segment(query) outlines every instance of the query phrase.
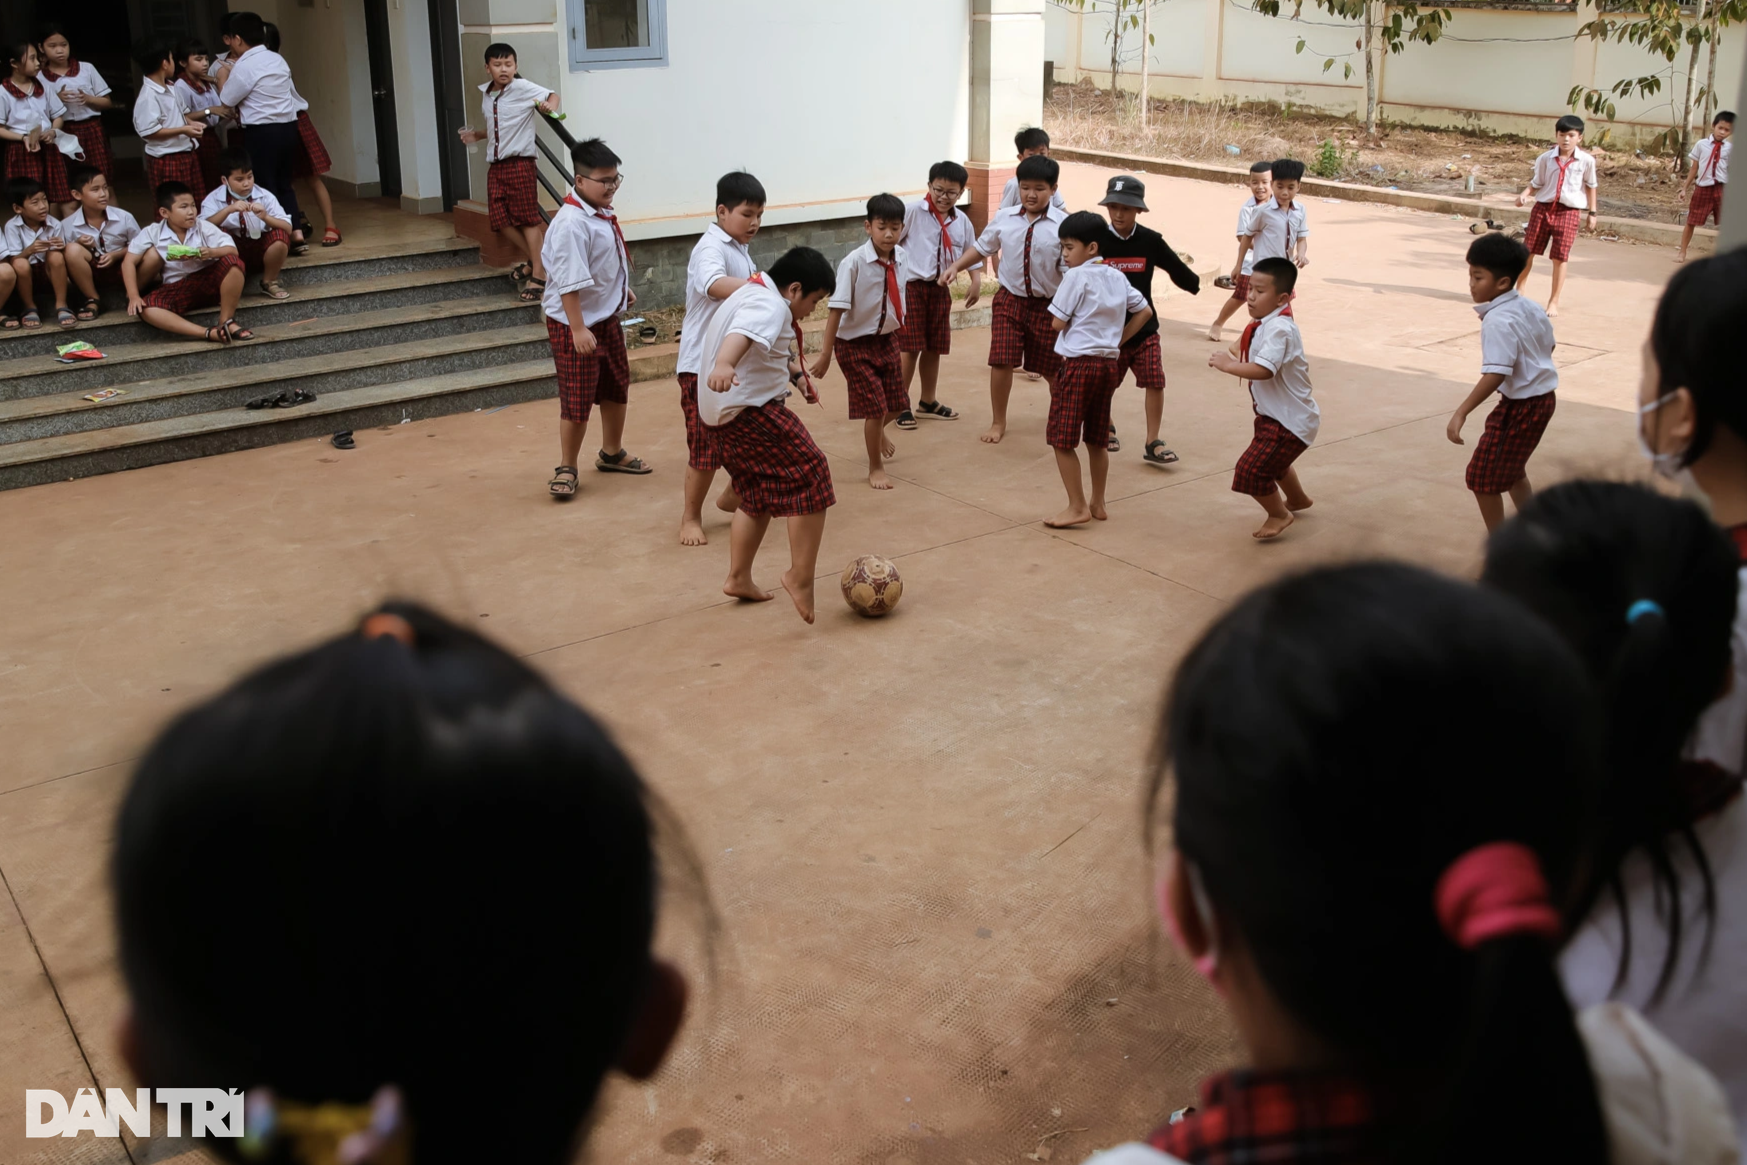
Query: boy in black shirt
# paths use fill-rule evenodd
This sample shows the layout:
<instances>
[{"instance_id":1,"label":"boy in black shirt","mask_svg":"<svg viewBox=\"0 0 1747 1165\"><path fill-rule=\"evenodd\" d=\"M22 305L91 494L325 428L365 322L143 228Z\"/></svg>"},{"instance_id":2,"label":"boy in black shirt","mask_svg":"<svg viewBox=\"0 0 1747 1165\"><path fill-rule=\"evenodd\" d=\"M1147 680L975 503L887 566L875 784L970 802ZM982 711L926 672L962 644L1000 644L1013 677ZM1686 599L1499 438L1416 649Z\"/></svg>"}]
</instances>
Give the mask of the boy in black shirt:
<instances>
[{"instance_id":1,"label":"boy in black shirt","mask_svg":"<svg viewBox=\"0 0 1747 1165\"><path fill-rule=\"evenodd\" d=\"M1130 175L1112 177L1101 205L1107 209L1115 237L1099 252L1107 265L1122 271L1151 307L1154 270L1162 268L1176 286L1192 294L1199 294L1199 278L1175 253L1158 232L1137 223L1138 213L1146 211L1144 183ZM1166 379L1162 366L1156 310L1154 315L1120 351L1118 359L1118 382L1133 368L1138 386L1146 390L1147 440L1142 460L1160 466L1176 463L1178 457L1159 436ZM1118 452L1119 445L1113 425L1108 450Z\"/></svg>"}]
</instances>

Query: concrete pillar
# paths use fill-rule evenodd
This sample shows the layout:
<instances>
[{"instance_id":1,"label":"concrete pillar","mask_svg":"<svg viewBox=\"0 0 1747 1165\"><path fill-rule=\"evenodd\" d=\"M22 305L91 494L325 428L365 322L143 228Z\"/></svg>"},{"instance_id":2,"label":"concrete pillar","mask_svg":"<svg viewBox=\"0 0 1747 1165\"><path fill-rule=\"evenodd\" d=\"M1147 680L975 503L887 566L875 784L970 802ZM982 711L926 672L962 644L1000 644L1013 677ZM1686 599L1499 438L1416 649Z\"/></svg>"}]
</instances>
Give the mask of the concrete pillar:
<instances>
[{"instance_id":1,"label":"concrete pillar","mask_svg":"<svg viewBox=\"0 0 1747 1165\"><path fill-rule=\"evenodd\" d=\"M1720 221L1716 250L1720 252L1747 244L1747 198L1736 196L1724 200L1723 214ZM1747 69L1743 69L1740 93L1736 103L1732 108L1738 111L1747 107Z\"/></svg>"},{"instance_id":2,"label":"concrete pillar","mask_svg":"<svg viewBox=\"0 0 1747 1165\"><path fill-rule=\"evenodd\" d=\"M1044 0L972 0L971 46L970 153L966 165L970 175L971 221L980 230L998 204L1003 187L1016 167L1011 141L1020 128L1042 123L1044 38Z\"/></svg>"}]
</instances>

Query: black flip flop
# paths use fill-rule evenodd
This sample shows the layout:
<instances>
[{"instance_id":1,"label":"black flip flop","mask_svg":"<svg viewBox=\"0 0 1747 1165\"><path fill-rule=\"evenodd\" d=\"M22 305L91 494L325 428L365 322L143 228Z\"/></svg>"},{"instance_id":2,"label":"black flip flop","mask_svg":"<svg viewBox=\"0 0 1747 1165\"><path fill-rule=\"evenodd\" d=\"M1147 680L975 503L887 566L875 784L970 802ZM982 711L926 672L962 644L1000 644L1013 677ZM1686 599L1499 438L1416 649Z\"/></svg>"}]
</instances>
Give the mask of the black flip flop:
<instances>
[{"instance_id":1,"label":"black flip flop","mask_svg":"<svg viewBox=\"0 0 1747 1165\"><path fill-rule=\"evenodd\" d=\"M349 450L357 447L352 430L337 432L331 439L331 443L336 449Z\"/></svg>"}]
</instances>

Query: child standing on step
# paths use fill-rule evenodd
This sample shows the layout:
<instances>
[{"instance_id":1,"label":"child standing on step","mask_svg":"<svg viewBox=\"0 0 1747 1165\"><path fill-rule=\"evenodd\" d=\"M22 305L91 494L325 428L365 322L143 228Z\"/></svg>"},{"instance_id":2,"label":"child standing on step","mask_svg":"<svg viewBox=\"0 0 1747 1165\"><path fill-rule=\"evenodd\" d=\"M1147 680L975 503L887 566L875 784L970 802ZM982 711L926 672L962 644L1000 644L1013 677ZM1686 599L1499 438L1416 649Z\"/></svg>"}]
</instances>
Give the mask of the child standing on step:
<instances>
[{"instance_id":1,"label":"child standing on step","mask_svg":"<svg viewBox=\"0 0 1747 1165\"><path fill-rule=\"evenodd\" d=\"M904 389L907 395L914 375L920 369L921 383L915 410L901 413L896 423L902 429L916 428L917 414L945 420L958 419L959 413L936 399L940 358L951 350L952 289L939 283L939 276L970 248L975 234L968 217L958 212L957 206L969 179L964 166L952 161L940 162L931 167L926 195L909 203L900 242L906 246L910 278L905 290L906 316L898 335ZM983 263L974 263L964 307L973 308L981 296Z\"/></svg>"},{"instance_id":2,"label":"child standing on step","mask_svg":"<svg viewBox=\"0 0 1747 1165\"><path fill-rule=\"evenodd\" d=\"M271 192L255 184L252 159L244 149L235 146L222 152L218 163L224 181L206 196L199 210L202 218L231 236L247 273L259 273L262 294L279 301L291 297L278 278L290 249L292 225L283 207Z\"/></svg>"},{"instance_id":3,"label":"child standing on step","mask_svg":"<svg viewBox=\"0 0 1747 1165\"><path fill-rule=\"evenodd\" d=\"M491 79L480 86L485 130L464 127L458 134L468 144L487 142L489 223L523 259L513 271L514 278L528 280L520 296L527 303L541 300L548 278L542 259L545 224L539 208L536 159L536 112L556 113L559 101L555 92L518 76L515 48L502 42L487 46L484 59Z\"/></svg>"},{"instance_id":4,"label":"child standing on step","mask_svg":"<svg viewBox=\"0 0 1747 1165\"><path fill-rule=\"evenodd\" d=\"M50 202L41 184L30 177L16 177L7 180L7 194L15 215L4 226L4 242L0 245L15 276L17 293L23 305L22 326L30 330L41 325L36 298L41 295L52 295L58 324L64 329L76 326L76 316L67 308L67 271L64 256L65 243L58 231L58 221L50 213Z\"/></svg>"},{"instance_id":5,"label":"child standing on step","mask_svg":"<svg viewBox=\"0 0 1747 1165\"><path fill-rule=\"evenodd\" d=\"M56 146L56 136L67 112L59 97L36 77L40 67L37 47L27 40L5 43L10 60L10 76L0 83L0 140L6 141L4 172L7 178L31 178L42 184L52 205L70 201L64 156Z\"/></svg>"},{"instance_id":6,"label":"child standing on step","mask_svg":"<svg viewBox=\"0 0 1747 1165\"><path fill-rule=\"evenodd\" d=\"M135 59L142 72L142 85L133 110L133 124L144 145L144 165L148 186L154 190L168 182L180 183L190 190L203 189L203 179L197 155L197 144L207 130L204 122L193 118L181 99L170 87L170 79L175 67L172 50L161 42L152 42L137 53Z\"/></svg>"},{"instance_id":7,"label":"child standing on step","mask_svg":"<svg viewBox=\"0 0 1747 1165\"><path fill-rule=\"evenodd\" d=\"M39 40L43 58L38 78L44 87L57 95L66 111L63 121L63 127L77 139L84 155L83 163L101 170L106 179L113 177L113 163L109 140L102 123L102 113L114 107L110 86L90 63L73 59L69 38L61 25L49 24L44 27ZM73 214L73 199L56 211L62 218Z\"/></svg>"},{"instance_id":8,"label":"child standing on step","mask_svg":"<svg viewBox=\"0 0 1747 1165\"><path fill-rule=\"evenodd\" d=\"M1209 341L1222 341L1222 329L1228 319L1237 311L1247 307L1250 277L1256 257L1251 249L1254 211L1272 198L1272 161L1259 161L1252 164L1248 177L1250 195L1240 208L1237 221L1237 256L1229 277L1231 295L1223 304L1207 335Z\"/></svg>"},{"instance_id":9,"label":"child standing on step","mask_svg":"<svg viewBox=\"0 0 1747 1165\"><path fill-rule=\"evenodd\" d=\"M1579 214L1587 206L1587 228L1593 231L1597 223L1598 173L1594 156L1580 147L1586 124L1576 115L1564 115L1556 123L1556 145L1537 158L1529 185L1517 196L1517 206L1526 206L1531 197L1536 201L1526 228L1524 242L1531 256L1514 287L1521 293L1532 269L1534 257L1550 251L1552 264L1551 291L1545 310L1549 317L1558 315L1558 303L1565 282L1570 254L1583 222Z\"/></svg>"},{"instance_id":10,"label":"child standing on step","mask_svg":"<svg viewBox=\"0 0 1747 1165\"><path fill-rule=\"evenodd\" d=\"M84 303L75 313L79 321L95 320L101 313L100 291L106 287L122 289L122 265L129 244L140 230L136 219L128 212L112 205L108 180L100 170L81 164L72 168L68 179L76 200L75 212L60 221L58 230L66 245L64 253L70 280L84 298Z\"/></svg>"},{"instance_id":11,"label":"child standing on step","mask_svg":"<svg viewBox=\"0 0 1747 1165\"><path fill-rule=\"evenodd\" d=\"M1719 223L1732 146L1730 142L1736 115L1730 111L1721 111L1714 117L1710 136L1694 145L1689 155L1692 164L1682 185L1681 198L1691 197L1676 261L1684 261L1695 228L1706 224L1707 219Z\"/></svg>"},{"instance_id":12,"label":"child standing on step","mask_svg":"<svg viewBox=\"0 0 1747 1165\"><path fill-rule=\"evenodd\" d=\"M221 344L255 338L234 319L245 281L244 269L232 237L199 216L198 200L186 184L168 181L157 188L158 220L133 238L122 266L123 278L128 298L128 313L161 330L174 334ZM220 308L220 324L205 328L184 318L189 312L215 306ZM154 290L146 291L157 279L162 281Z\"/></svg>"},{"instance_id":13,"label":"child standing on step","mask_svg":"<svg viewBox=\"0 0 1747 1165\"><path fill-rule=\"evenodd\" d=\"M338 227L331 195L322 177L333 168L331 158L309 114L310 103L298 92L294 80L290 86L290 95L296 110L297 148L291 158L292 180L306 180L325 223L321 245L325 247L339 246L344 239ZM290 253L297 256L306 253L313 228L306 215L295 219ZM265 47L277 54L280 50L280 34L276 24L264 23Z\"/></svg>"},{"instance_id":14,"label":"child standing on step","mask_svg":"<svg viewBox=\"0 0 1747 1165\"><path fill-rule=\"evenodd\" d=\"M187 118L201 122L207 128L199 139L196 152L202 175L201 192L209 192L221 184L222 178L218 159L226 144L226 118L217 85L210 75L210 57L204 44L198 40L186 39L177 44L173 52L176 70L171 88L182 102Z\"/></svg>"}]
</instances>

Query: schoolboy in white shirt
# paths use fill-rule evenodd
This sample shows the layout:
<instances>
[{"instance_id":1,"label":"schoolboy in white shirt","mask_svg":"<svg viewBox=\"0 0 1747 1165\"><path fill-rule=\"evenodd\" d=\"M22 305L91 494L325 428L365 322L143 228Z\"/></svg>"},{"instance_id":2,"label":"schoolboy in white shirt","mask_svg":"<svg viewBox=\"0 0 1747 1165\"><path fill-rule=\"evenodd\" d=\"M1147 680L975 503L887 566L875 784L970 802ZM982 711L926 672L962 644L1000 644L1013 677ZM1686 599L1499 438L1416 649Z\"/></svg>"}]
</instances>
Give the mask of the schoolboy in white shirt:
<instances>
[{"instance_id":1,"label":"schoolboy in white shirt","mask_svg":"<svg viewBox=\"0 0 1747 1165\"><path fill-rule=\"evenodd\" d=\"M64 259L64 242L58 231L58 221L50 214L50 202L41 183L31 177L13 177L6 182L7 193L14 215L4 226L0 247L14 276L16 289L23 306L22 326L31 330L41 325L36 297L45 293L53 295L58 325L65 329L76 326L76 317L67 307L67 271Z\"/></svg>"},{"instance_id":2,"label":"schoolboy in white shirt","mask_svg":"<svg viewBox=\"0 0 1747 1165\"><path fill-rule=\"evenodd\" d=\"M1581 227L1580 211L1587 205L1587 227L1593 231L1597 222L1598 174L1595 158L1580 146L1585 127L1581 118L1567 114L1556 121L1556 145L1537 158L1529 185L1517 196L1517 206L1525 206L1531 197L1536 201L1522 239L1531 257L1514 286L1521 293L1532 269L1534 256L1550 252L1552 264L1552 284L1546 311L1549 317L1558 315L1558 303L1565 282L1570 254Z\"/></svg>"},{"instance_id":3,"label":"schoolboy in white shirt","mask_svg":"<svg viewBox=\"0 0 1747 1165\"><path fill-rule=\"evenodd\" d=\"M1694 144L1689 154L1690 165L1687 176L1683 181L1681 195L1691 198L1676 262L1684 262L1695 229L1711 219L1719 225L1732 145L1730 141L1735 120L1735 113L1725 110L1714 115L1710 136Z\"/></svg>"},{"instance_id":4,"label":"schoolboy in white shirt","mask_svg":"<svg viewBox=\"0 0 1747 1165\"><path fill-rule=\"evenodd\" d=\"M1303 162L1291 159L1280 159L1272 163L1270 174L1271 198L1250 211L1250 256L1256 262L1268 258L1284 258L1300 269L1308 265L1308 227L1305 207L1296 199L1305 169Z\"/></svg>"},{"instance_id":5,"label":"schoolboy in white shirt","mask_svg":"<svg viewBox=\"0 0 1747 1165\"><path fill-rule=\"evenodd\" d=\"M154 191L164 182L179 182L194 190L203 190L204 180L198 161L197 144L206 129L204 123L190 117L179 95L169 87L174 64L171 50L160 43L152 43L135 56L142 73L142 82L132 113L133 125L144 146L144 163L148 187Z\"/></svg>"},{"instance_id":6,"label":"schoolboy in white shirt","mask_svg":"<svg viewBox=\"0 0 1747 1165\"><path fill-rule=\"evenodd\" d=\"M1256 257L1252 251L1253 213L1272 198L1272 161L1253 162L1248 177L1250 195L1240 207L1236 226L1237 256L1226 282L1232 293L1224 303L1206 336L1210 341L1219 342L1222 338L1222 330L1227 320L1241 308L1247 308L1250 276Z\"/></svg>"},{"instance_id":7,"label":"schoolboy in white shirt","mask_svg":"<svg viewBox=\"0 0 1747 1165\"><path fill-rule=\"evenodd\" d=\"M1301 485L1293 462L1314 442L1320 423L1320 410L1314 400L1302 340L1291 313L1290 303L1299 268L1284 256L1258 259L1252 271L1249 305L1250 322L1233 351L1216 351L1209 356L1209 366L1247 381L1255 414L1254 437L1235 467L1232 490L1254 497L1267 513L1266 521L1252 535L1260 541L1276 538L1295 522L1295 515L1314 504Z\"/></svg>"},{"instance_id":8,"label":"schoolboy in white shirt","mask_svg":"<svg viewBox=\"0 0 1747 1165\"><path fill-rule=\"evenodd\" d=\"M278 301L291 296L279 280L280 272L290 250L292 225L286 212L272 192L255 184L252 160L246 150L236 146L222 151L218 159L222 182L203 199L199 215L231 236L247 273L259 273L262 293Z\"/></svg>"},{"instance_id":9,"label":"schoolboy in white shirt","mask_svg":"<svg viewBox=\"0 0 1747 1165\"><path fill-rule=\"evenodd\" d=\"M206 129L198 140L196 153L202 176L201 191L209 192L222 182L218 157L227 146L225 129L228 120L220 99L219 88L210 75L211 62L206 46L198 40L186 39L177 43L172 52L176 67L175 78L169 86L181 102L187 119L200 121Z\"/></svg>"},{"instance_id":10,"label":"schoolboy in white shirt","mask_svg":"<svg viewBox=\"0 0 1747 1165\"><path fill-rule=\"evenodd\" d=\"M1059 229L1063 258L1068 268L1049 307L1055 332L1055 350L1064 365L1050 389L1051 399L1046 434L1068 497L1068 508L1043 523L1053 529L1106 520L1105 489L1108 473L1112 399L1122 374L1119 359L1122 346L1153 318L1151 307L1123 273L1105 263L1100 250L1116 238L1103 218L1094 212L1078 212L1066 217ZM1084 489L1076 447L1086 444L1091 482L1090 501Z\"/></svg>"},{"instance_id":11,"label":"schoolboy in white shirt","mask_svg":"<svg viewBox=\"0 0 1747 1165\"><path fill-rule=\"evenodd\" d=\"M231 236L199 217L197 196L182 182L166 182L157 187L158 220L138 233L129 245L122 271L128 298L128 313L165 332L221 344L253 339L253 332L239 324L235 317L244 282L244 269ZM206 328L184 318L189 312L216 305L220 308L220 324ZM159 276L162 282L155 290L145 291Z\"/></svg>"},{"instance_id":12,"label":"schoolboy in white shirt","mask_svg":"<svg viewBox=\"0 0 1747 1165\"><path fill-rule=\"evenodd\" d=\"M952 289L939 283L939 275L970 249L975 234L968 217L956 209L968 181L968 172L957 162L943 161L931 166L926 194L908 204L900 243L904 245L909 264L909 280L905 289L906 310L904 324L897 335L906 395L918 368L922 378L915 410L901 413L896 423L899 428L915 429L918 415L945 420L959 419L957 411L937 400L939 360L951 350ZM981 296L983 263L974 263L964 307L973 308Z\"/></svg>"},{"instance_id":13,"label":"schoolboy in white shirt","mask_svg":"<svg viewBox=\"0 0 1747 1165\"><path fill-rule=\"evenodd\" d=\"M84 305L75 312L79 321L95 320L101 313L99 284L122 287L121 268L128 246L141 229L132 214L111 204L109 187L105 175L95 167L80 163L69 170L69 183L76 200L74 212L59 222L58 232L66 244L64 253L70 280L85 298Z\"/></svg>"},{"instance_id":14,"label":"schoolboy in white shirt","mask_svg":"<svg viewBox=\"0 0 1747 1165\"><path fill-rule=\"evenodd\" d=\"M500 233L522 259L512 274L516 279L527 279L520 296L529 303L542 298L547 276L541 258L545 225L539 208L536 162L537 111L556 113L559 103L557 93L518 76L516 50L502 42L487 46L484 59L491 79L480 85L485 129L465 127L458 132L463 143L487 143L489 228Z\"/></svg>"},{"instance_id":15,"label":"schoolboy in white shirt","mask_svg":"<svg viewBox=\"0 0 1747 1165\"><path fill-rule=\"evenodd\" d=\"M1554 332L1545 310L1516 290L1516 281L1530 259L1524 244L1495 232L1476 238L1467 251L1470 291L1481 320L1482 375L1448 422L1447 437L1453 444L1465 444L1460 433L1469 414L1495 392L1500 395L1467 467L1466 484L1475 496L1488 532L1504 519L1503 495L1509 493L1519 513L1533 493L1525 468L1555 411L1558 376L1553 360Z\"/></svg>"},{"instance_id":16,"label":"schoolboy in white shirt","mask_svg":"<svg viewBox=\"0 0 1747 1165\"><path fill-rule=\"evenodd\" d=\"M1048 156L1051 143L1048 133L1042 127L1029 127L1019 131L1015 136L1016 157L1022 162L1029 157ZM1019 180L1016 174L1005 183L998 210L1020 205ZM1058 190L1052 193L1050 202L1056 209L1066 211L1065 201Z\"/></svg>"},{"instance_id":17,"label":"schoolboy in white shirt","mask_svg":"<svg viewBox=\"0 0 1747 1165\"><path fill-rule=\"evenodd\" d=\"M295 184L296 157L303 144L298 115L303 103L296 93L289 64L281 55L267 47L268 30L257 13L243 12L230 15L227 44L235 46L225 69L218 75L221 103L234 112L241 128L241 142L231 142L249 150L259 184L274 193L294 224L302 219Z\"/></svg>"}]
</instances>

